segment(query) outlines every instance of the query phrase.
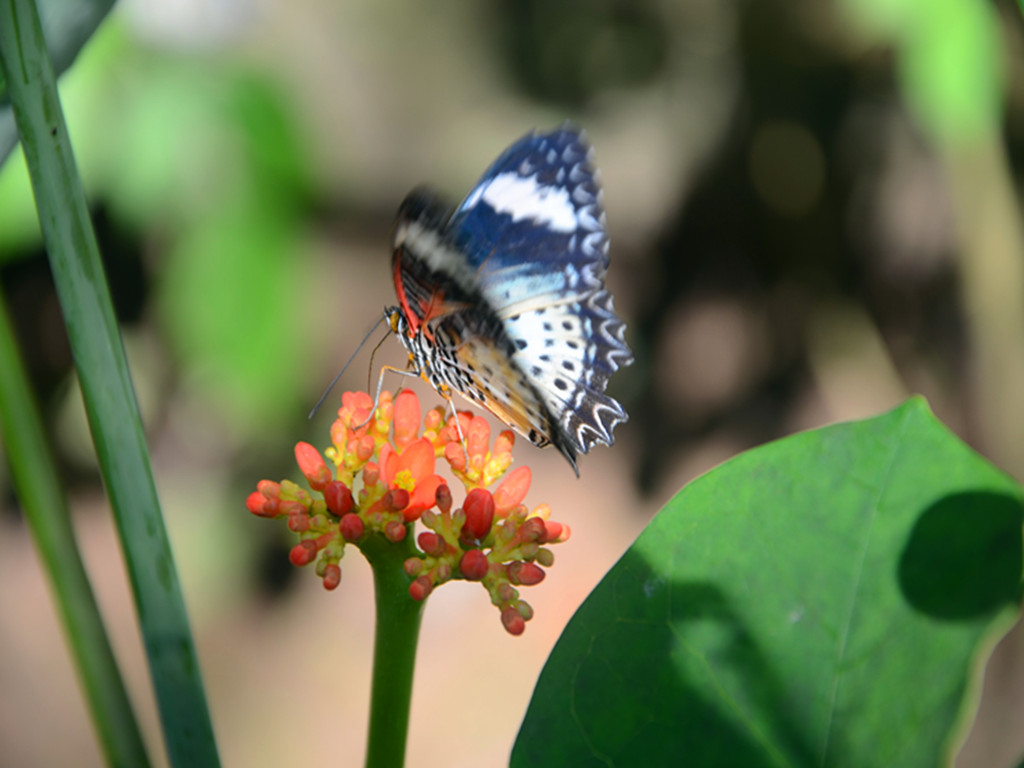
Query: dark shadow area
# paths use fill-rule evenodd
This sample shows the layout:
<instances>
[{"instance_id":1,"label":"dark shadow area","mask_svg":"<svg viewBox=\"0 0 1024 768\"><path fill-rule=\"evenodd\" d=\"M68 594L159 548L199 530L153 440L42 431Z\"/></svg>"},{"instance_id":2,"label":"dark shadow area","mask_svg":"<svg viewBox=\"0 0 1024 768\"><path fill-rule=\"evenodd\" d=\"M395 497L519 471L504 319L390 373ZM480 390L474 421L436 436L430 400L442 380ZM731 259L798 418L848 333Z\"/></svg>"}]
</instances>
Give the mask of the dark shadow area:
<instances>
[{"instance_id":1,"label":"dark shadow area","mask_svg":"<svg viewBox=\"0 0 1024 768\"><path fill-rule=\"evenodd\" d=\"M935 618L947 620L965 620L988 614L1020 600L1022 564L1021 528L1024 521L1024 507L1019 499L1003 494L977 492L950 495L928 508L917 521L900 559L898 574L900 588L907 600L915 609Z\"/></svg>"}]
</instances>

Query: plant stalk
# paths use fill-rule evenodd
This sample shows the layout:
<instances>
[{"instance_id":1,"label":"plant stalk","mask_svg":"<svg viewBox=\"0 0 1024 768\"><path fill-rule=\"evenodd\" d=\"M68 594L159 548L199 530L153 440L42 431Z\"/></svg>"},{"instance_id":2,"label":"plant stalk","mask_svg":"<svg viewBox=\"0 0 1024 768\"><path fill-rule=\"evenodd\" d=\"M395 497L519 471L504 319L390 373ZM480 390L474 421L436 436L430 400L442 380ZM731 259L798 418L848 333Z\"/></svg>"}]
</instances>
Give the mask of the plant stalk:
<instances>
[{"instance_id":1,"label":"plant stalk","mask_svg":"<svg viewBox=\"0 0 1024 768\"><path fill-rule=\"evenodd\" d=\"M406 538L398 546L379 536L373 537L362 545L362 551L370 563L374 577L376 616L369 727L365 768L401 768L404 762L407 739L416 651L425 601L414 601L409 594L409 579L403 568L404 561L415 553L412 543L412 528L410 524Z\"/></svg>"}]
</instances>

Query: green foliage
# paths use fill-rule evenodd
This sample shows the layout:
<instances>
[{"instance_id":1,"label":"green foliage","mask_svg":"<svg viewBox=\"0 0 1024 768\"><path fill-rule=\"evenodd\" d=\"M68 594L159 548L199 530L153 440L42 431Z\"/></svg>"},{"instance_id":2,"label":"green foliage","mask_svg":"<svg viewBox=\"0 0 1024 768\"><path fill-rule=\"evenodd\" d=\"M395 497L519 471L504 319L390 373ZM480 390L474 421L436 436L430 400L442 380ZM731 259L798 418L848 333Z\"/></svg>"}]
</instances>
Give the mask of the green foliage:
<instances>
[{"instance_id":1,"label":"green foliage","mask_svg":"<svg viewBox=\"0 0 1024 768\"><path fill-rule=\"evenodd\" d=\"M937 140L951 144L970 142L998 128L1002 108L1001 37L995 8L991 4L969 0L846 0L852 15L863 27L895 45L899 55L899 76L908 102L923 126Z\"/></svg>"},{"instance_id":2,"label":"green foliage","mask_svg":"<svg viewBox=\"0 0 1024 768\"><path fill-rule=\"evenodd\" d=\"M38 211L39 220L79 376L83 402L128 569L172 766L217 766L219 762L182 595L157 496L134 391L81 182L56 87L54 70L47 52L34 1L14 0L0 4L0 67L5 73ZM100 623L94 607L82 606L92 624ZM104 735L125 725L107 722L99 726ZM114 709L95 709L96 718L112 717ZM64 594L62 603L75 598Z\"/></svg>"},{"instance_id":3,"label":"green foliage","mask_svg":"<svg viewBox=\"0 0 1024 768\"><path fill-rule=\"evenodd\" d=\"M915 399L885 416L800 434L740 455L690 484L669 502L573 617L543 671L513 753L512 766L711 765L933 766L942 762L954 744L958 718L969 715L973 659L984 642L1006 628L1020 597L1022 489L966 447L933 417L922 400Z\"/></svg>"},{"instance_id":4,"label":"green foliage","mask_svg":"<svg viewBox=\"0 0 1024 768\"><path fill-rule=\"evenodd\" d=\"M122 228L161 239L159 278L154 284L162 329L186 381L203 385L196 390L238 430L261 429L306 409L304 380L293 367L309 357L304 346L311 324L309 303L301 301L305 217L312 182L310 164L283 92L265 76L228 62L168 56L133 45L116 22L111 22L95 37L61 87L89 199L102 201ZM4 225L0 230L0 260L39 247L40 235L28 179L20 152L0 173L0 210L4 210Z\"/></svg>"}]
</instances>

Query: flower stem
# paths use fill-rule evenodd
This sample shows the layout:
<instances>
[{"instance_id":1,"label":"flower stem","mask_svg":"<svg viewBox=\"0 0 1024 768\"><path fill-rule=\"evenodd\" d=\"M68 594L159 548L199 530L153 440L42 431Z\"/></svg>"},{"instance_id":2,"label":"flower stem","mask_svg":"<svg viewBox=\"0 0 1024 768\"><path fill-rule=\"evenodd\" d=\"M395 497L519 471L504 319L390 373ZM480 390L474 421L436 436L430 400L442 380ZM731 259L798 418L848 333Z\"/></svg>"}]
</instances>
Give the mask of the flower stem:
<instances>
[{"instance_id":1,"label":"flower stem","mask_svg":"<svg viewBox=\"0 0 1024 768\"><path fill-rule=\"evenodd\" d=\"M425 601L414 601L409 594L409 579L403 568L404 561L415 553L411 526L405 539L397 546L379 535L373 536L360 546L374 573L376 613L375 642L371 691L370 717L365 768L401 768L404 762L417 643Z\"/></svg>"}]
</instances>

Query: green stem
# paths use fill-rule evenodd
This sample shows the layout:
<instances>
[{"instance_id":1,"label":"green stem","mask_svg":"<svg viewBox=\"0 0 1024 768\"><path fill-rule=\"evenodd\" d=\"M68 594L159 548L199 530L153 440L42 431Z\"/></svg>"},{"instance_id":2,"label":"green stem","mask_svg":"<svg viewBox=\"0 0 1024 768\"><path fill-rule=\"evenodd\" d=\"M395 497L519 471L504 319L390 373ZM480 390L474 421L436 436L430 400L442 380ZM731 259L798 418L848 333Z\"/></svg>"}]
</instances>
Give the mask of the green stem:
<instances>
[{"instance_id":1,"label":"green stem","mask_svg":"<svg viewBox=\"0 0 1024 768\"><path fill-rule=\"evenodd\" d=\"M0 436L4 444L21 507L53 589L69 645L77 663L77 670L108 765L148 767L149 760L75 540L70 516L23 365L17 349L8 313L0 291Z\"/></svg>"},{"instance_id":2,"label":"green stem","mask_svg":"<svg viewBox=\"0 0 1024 768\"><path fill-rule=\"evenodd\" d=\"M77 370L90 429L124 553L147 654L171 765L201 768L220 765L181 590L157 496L134 391L81 181L78 172L34 0L0 0L0 70L6 79L32 185L40 223Z\"/></svg>"},{"instance_id":3,"label":"green stem","mask_svg":"<svg viewBox=\"0 0 1024 768\"><path fill-rule=\"evenodd\" d=\"M374 536L360 547L373 569L375 587L376 621L366 768L399 768L403 765L407 740L415 657L425 601L414 601L409 594L409 579L403 568L404 561L415 553L412 541L412 526L407 526L408 534L401 544L393 544L380 536Z\"/></svg>"}]
</instances>

